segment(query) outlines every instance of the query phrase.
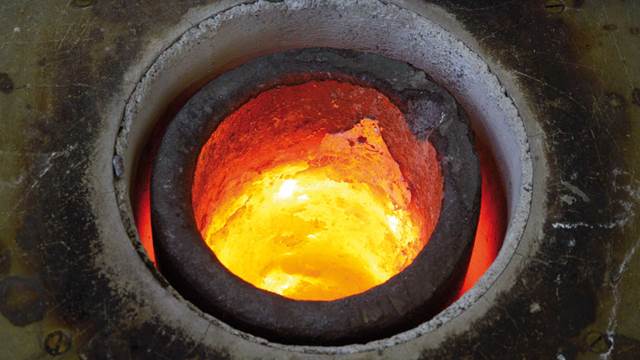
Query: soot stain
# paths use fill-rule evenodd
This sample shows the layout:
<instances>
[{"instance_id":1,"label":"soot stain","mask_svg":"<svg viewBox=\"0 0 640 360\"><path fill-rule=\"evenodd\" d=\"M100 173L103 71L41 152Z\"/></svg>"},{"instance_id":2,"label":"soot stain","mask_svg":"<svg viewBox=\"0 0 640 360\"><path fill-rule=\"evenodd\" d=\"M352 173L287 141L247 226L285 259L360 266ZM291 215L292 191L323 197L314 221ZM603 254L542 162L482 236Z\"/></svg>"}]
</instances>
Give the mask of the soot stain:
<instances>
[{"instance_id":1,"label":"soot stain","mask_svg":"<svg viewBox=\"0 0 640 360\"><path fill-rule=\"evenodd\" d=\"M481 41L481 45L518 77L528 100L535 104L539 122L546 136L545 154L550 170L546 200L549 221L572 223L583 221L594 225L614 218L614 204L620 200L611 195L615 190L608 177L615 168L624 168L623 155L618 147L629 130L630 122L625 110L626 102L623 96L592 85L598 83L592 73L578 67L566 66L567 62L580 63L580 49L592 46L591 38L565 23L561 14L550 14L538 5L515 2L497 6L493 0L472 1L462 11L458 1L446 1L447 7ZM554 227L548 222L545 226L545 237L538 252L534 254L507 297L500 297L488 315L473 325L471 333L449 339L443 348L423 352L423 357L482 354L485 358L501 358L506 348L514 358L519 354L536 357L554 358L559 352L570 357L579 350L574 340L582 331L596 320L599 290L606 272L606 244L614 238L613 230L596 226L570 230ZM565 189L561 184L564 179L589 196L589 206L573 207L558 200ZM533 300L542 310L533 314L528 311ZM592 98L597 100L592 109ZM563 241L570 236L574 241Z\"/></svg>"},{"instance_id":2,"label":"soot stain","mask_svg":"<svg viewBox=\"0 0 640 360\"><path fill-rule=\"evenodd\" d=\"M167 13L165 5L149 1L135 4L127 1L92 2L89 7L77 11L89 11L92 18L85 33L93 41L65 42L61 48L42 54L37 66L46 66L53 76L55 85L47 89L50 103L46 114L28 121L28 148L44 153L56 153L65 148L64 155L48 158L46 177L38 177L41 168L24 159L30 172L29 177L38 181L23 198L25 212L16 239L23 255L21 259L40 276L51 311L46 315L84 329L82 335L69 333L79 354L93 358L157 358L172 354L171 358L180 358L190 354L198 358L230 358L223 350L209 348L193 342L191 335L175 329L173 325L151 320L136 320L139 306L141 300L121 287L96 261L96 255L103 251L101 236L92 202L92 190L87 182L86 175L95 157L95 146L106 123L102 113L103 99L113 98L113 89L119 89L125 73L138 59L150 31L163 24L172 24L193 6L211 2L196 0L172 4L172 11ZM17 323L28 323L41 320L44 315L39 295L28 301L29 311L12 320ZM14 314L22 307L3 307L3 313ZM8 89L6 78L2 73L0 90ZM107 34L116 36L109 38L110 51L104 51ZM123 26L130 30L125 32L109 31ZM12 282L1 289L12 289ZM96 84L89 87L77 84Z\"/></svg>"},{"instance_id":3,"label":"soot stain","mask_svg":"<svg viewBox=\"0 0 640 360\"><path fill-rule=\"evenodd\" d=\"M10 276L0 281L0 313L14 325L22 327L33 323L42 320L46 307L46 303L44 297L44 290L41 284L35 280L28 278L14 276Z\"/></svg>"},{"instance_id":4,"label":"soot stain","mask_svg":"<svg viewBox=\"0 0 640 360\"><path fill-rule=\"evenodd\" d=\"M2 92L6 94L12 93L15 87L14 83L10 76L6 73L2 72L0 72L0 92Z\"/></svg>"},{"instance_id":5,"label":"soot stain","mask_svg":"<svg viewBox=\"0 0 640 360\"><path fill-rule=\"evenodd\" d=\"M640 89L638 88L634 88L632 91L631 96L631 100L634 105L640 106Z\"/></svg>"}]
</instances>

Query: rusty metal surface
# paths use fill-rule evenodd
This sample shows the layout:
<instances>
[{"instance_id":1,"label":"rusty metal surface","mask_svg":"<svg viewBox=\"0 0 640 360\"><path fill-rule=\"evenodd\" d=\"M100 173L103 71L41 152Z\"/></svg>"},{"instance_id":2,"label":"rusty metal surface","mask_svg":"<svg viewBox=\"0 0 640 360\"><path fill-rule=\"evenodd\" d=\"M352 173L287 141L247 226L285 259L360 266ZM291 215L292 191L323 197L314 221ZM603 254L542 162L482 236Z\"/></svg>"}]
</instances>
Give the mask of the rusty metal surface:
<instances>
[{"instance_id":1,"label":"rusty metal surface","mask_svg":"<svg viewBox=\"0 0 640 360\"><path fill-rule=\"evenodd\" d=\"M232 358L229 350L207 347L180 333L174 333L145 308L144 296L135 296L112 281L118 270L104 264L99 255L107 245L97 241L103 228L116 225L101 212L100 204L113 202L114 194L92 189L95 174L112 174L111 155L99 152L100 133L117 129L105 112L111 104L125 101L126 92L137 80L127 70L143 58L143 49L158 45L164 29L189 20L189 9L214 3L206 0L148 1L53 0L47 1L4 0L0 5L0 239L0 359L77 358ZM444 346L407 357L482 358L592 358L635 359L640 353L640 253L640 232L637 214L640 197L639 152L640 82L640 3L628 0L435 1L462 22L484 50L516 77L543 131L530 137L530 141L542 143L549 170L546 193L547 215L543 220L542 246L529 256L515 286L492 305L483 320L469 326L467 334L450 338Z\"/></svg>"}]
</instances>

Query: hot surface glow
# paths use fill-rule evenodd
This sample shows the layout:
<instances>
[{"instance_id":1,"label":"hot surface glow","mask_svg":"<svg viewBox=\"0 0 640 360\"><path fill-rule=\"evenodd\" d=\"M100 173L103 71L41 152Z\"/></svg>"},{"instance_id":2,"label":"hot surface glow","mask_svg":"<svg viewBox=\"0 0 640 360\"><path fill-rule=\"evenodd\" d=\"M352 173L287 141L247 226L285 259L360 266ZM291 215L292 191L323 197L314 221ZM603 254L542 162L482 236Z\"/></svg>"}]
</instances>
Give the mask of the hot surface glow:
<instances>
[{"instance_id":1,"label":"hot surface glow","mask_svg":"<svg viewBox=\"0 0 640 360\"><path fill-rule=\"evenodd\" d=\"M498 170L491 154L486 145L479 141L477 147L480 157L482 181L482 195L480 215L474 245L470 262L464 282L458 296L462 295L475 284L494 260L501 246L506 228L506 200L498 176ZM152 159L155 155L166 122L164 118L155 132L141 160L140 172L137 178L133 205L137 229L144 248L153 262L155 263L155 255L153 247L149 195L149 185ZM172 117L195 90L190 90L179 101L171 105L165 117L168 119Z\"/></svg>"},{"instance_id":2,"label":"hot surface glow","mask_svg":"<svg viewBox=\"0 0 640 360\"><path fill-rule=\"evenodd\" d=\"M326 136L313 159L284 165L269 169L244 185L237 194L229 193L217 206L211 220L203 230L204 239L223 264L235 274L258 287L295 299L318 300L330 300L362 292L385 281L406 267L421 249L420 230L413 222L407 209L411 197L398 167L386 148L374 121L364 120L347 133ZM371 185L349 172L357 169L356 161L368 160L367 164L386 174ZM336 157L318 166L313 166L314 161L325 156ZM365 134L368 142L358 143L357 138Z\"/></svg>"},{"instance_id":3,"label":"hot surface glow","mask_svg":"<svg viewBox=\"0 0 640 360\"><path fill-rule=\"evenodd\" d=\"M388 99L375 90L333 81L322 81L274 89L264 92L227 118L214 133L201 152L194 180L193 198L194 210L203 238L224 266L236 275L255 286L290 298L304 300L332 300L359 293L384 282L410 264L426 243L438 217L442 194L442 181L434 148L427 142L418 142L413 138L400 112ZM399 145L394 154L389 144ZM417 187L414 182L418 177L422 180Z\"/></svg>"}]
</instances>

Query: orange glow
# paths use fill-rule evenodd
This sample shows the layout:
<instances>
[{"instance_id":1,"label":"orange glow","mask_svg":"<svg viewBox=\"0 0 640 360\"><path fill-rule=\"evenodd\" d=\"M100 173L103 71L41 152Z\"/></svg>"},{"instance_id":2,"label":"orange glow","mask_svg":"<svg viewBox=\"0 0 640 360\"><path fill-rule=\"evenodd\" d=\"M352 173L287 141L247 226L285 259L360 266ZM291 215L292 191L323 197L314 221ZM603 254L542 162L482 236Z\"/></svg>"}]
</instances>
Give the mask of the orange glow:
<instances>
[{"instance_id":1,"label":"orange glow","mask_svg":"<svg viewBox=\"0 0 640 360\"><path fill-rule=\"evenodd\" d=\"M141 173L138 176L140 180L136 184L135 193L134 214L139 237L143 247L150 259L154 264L156 263L152 232L150 202L150 192L151 166L146 166L141 169Z\"/></svg>"},{"instance_id":2,"label":"orange glow","mask_svg":"<svg viewBox=\"0 0 640 360\"><path fill-rule=\"evenodd\" d=\"M239 277L259 288L300 300L333 300L363 292L386 281L409 265L426 244L439 214L442 195L442 180L434 148L428 143L415 140L397 108L386 97L374 90L332 80L273 89L262 93L227 118L214 133L201 152L195 174L193 193L194 212L203 238L224 266ZM400 161L394 157L392 143L400 144L399 139L404 142L396 152ZM423 185L410 190L419 174ZM401 168L402 159L411 174L406 177Z\"/></svg>"},{"instance_id":3,"label":"orange glow","mask_svg":"<svg viewBox=\"0 0 640 360\"><path fill-rule=\"evenodd\" d=\"M203 229L204 239L223 264L235 274L258 287L295 299L316 300L331 300L362 292L384 282L407 266L421 249L420 230L413 222L407 210L411 196L398 166L389 154L375 121L365 119L348 132L326 135L313 158L272 168L244 184L236 191L229 191L216 206L210 222ZM375 170L385 175L372 182ZM357 139L366 136L367 142L360 144Z\"/></svg>"},{"instance_id":4,"label":"orange glow","mask_svg":"<svg viewBox=\"0 0 640 360\"><path fill-rule=\"evenodd\" d=\"M482 181L482 191L481 208L475 240L470 262L462 287L457 296L462 296L480 278L495 259L501 246L506 228L506 201L501 184L498 180L498 171L492 155L485 144L478 141L478 150L480 157ZM149 187L151 168L151 163L165 127L166 120L172 118L182 105L191 95L195 91L195 87L187 92L174 104L170 104L169 109L152 135L152 139L141 160L133 197L134 214L137 227L144 249L155 264L155 255L153 247L150 210ZM404 159L402 155L394 152L395 144L402 141L402 137L396 136L389 141L385 136L385 141L389 146L389 150L396 159ZM379 117L392 118L400 115L393 112L390 107L383 110L378 109ZM371 101L365 104L363 108L382 107L378 97L374 96ZM338 132L348 130L348 128L337 126L332 127L327 125L322 129L324 133L329 131ZM406 179L408 171L402 166L409 161L403 161L397 160ZM280 99L273 97L271 105L272 109L278 108L277 103ZM254 112L264 111L264 107L255 107ZM353 112L350 116L356 117L364 112ZM268 126L256 129L256 132L266 130ZM393 131L398 134L402 131ZM384 124L386 128L391 126ZM427 232L423 230L423 236Z\"/></svg>"},{"instance_id":5,"label":"orange glow","mask_svg":"<svg viewBox=\"0 0 640 360\"><path fill-rule=\"evenodd\" d=\"M462 287L457 296L461 296L476 283L494 261L501 247L506 229L506 201L498 174L497 166L486 145L480 143L477 150L480 160L482 181L480 214L470 261Z\"/></svg>"},{"instance_id":6,"label":"orange glow","mask_svg":"<svg viewBox=\"0 0 640 360\"><path fill-rule=\"evenodd\" d=\"M169 122L178 112L188 100L208 79L203 79L202 82L193 84L177 97L171 103L167 104L167 109L154 128L150 137L151 140L147 143L139 161L138 173L136 175L133 194L132 193L133 202L132 206L137 230L142 245L152 263L157 266L154 248L151 219L150 186L152 167L152 163L157 153L163 135Z\"/></svg>"}]
</instances>

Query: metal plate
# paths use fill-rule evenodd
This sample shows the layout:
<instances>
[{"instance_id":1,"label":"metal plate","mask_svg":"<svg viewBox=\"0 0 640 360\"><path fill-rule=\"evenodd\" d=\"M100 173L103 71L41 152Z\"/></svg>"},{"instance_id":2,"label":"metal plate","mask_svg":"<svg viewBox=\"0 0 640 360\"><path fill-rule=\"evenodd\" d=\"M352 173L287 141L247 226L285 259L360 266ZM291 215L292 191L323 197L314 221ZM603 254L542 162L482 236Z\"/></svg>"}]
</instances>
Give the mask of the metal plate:
<instances>
[{"instance_id":1,"label":"metal plate","mask_svg":"<svg viewBox=\"0 0 640 360\"><path fill-rule=\"evenodd\" d=\"M134 247L115 246L114 241L129 241L113 195L113 144L126 100L142 74L162 48L169 33L182 31L201 20L200 14L228 8L232 1L145 1L56 0L44 2L4 0L0 6L0 96L0 294L0 358L23 359L58 355L62 358L234 358L333 357L308 350L277 348L230 330L212 335L218 325L210 319L161 312L178 302L156 283L163 281L136 255ZM640 176L636 175L640 110L640 4L632 1L590 1L566 0L528 1L434 1L443 11L443 22L492 62L500 65L501 80L517 85L523 95L513 100L529 106L540 132L529 136L534 152L534 171L544 174L544 196L533 200L542 210L529 219L533 247L518 249L521 267L512 275L512 286L488 297L486 302L468 311L482 311L482 318L422 342L410 341L373 351L341 353L346 358L505 358L636 358L640 352L640 292L637 285L640 277L639 233L636 213L640 202ZM398 4L419 13L436 11L432 2L402 2Z\"/></svg>"}]
</instances>

